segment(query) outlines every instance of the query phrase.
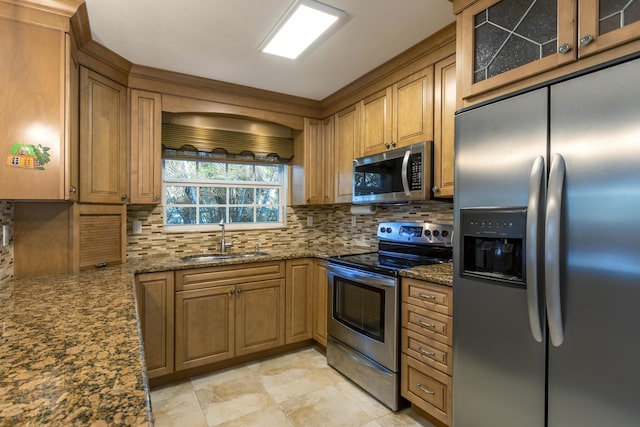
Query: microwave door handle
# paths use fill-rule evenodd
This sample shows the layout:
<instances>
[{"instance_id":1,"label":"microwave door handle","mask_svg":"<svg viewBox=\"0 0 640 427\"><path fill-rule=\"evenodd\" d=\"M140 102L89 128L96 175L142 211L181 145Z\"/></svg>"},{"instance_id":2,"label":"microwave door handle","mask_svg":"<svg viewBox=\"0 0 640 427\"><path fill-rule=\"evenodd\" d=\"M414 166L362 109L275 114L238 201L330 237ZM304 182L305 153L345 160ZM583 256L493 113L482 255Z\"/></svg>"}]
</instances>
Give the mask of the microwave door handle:
<instances>
[{"instance_id":1,"label":"microwave door handle","mask_svg":"<svg viewBox=\"0 0 640 427\"><path fill-rule=\"evenodd\" d=\"M402 170L401 175L402 183L406 197L410 196L410 189L408 179L408 168L411 151L407 150L404 155L402 165Z\"/></svg>"},{"instance_id":2,"label":"microwave door handle","mask_svg":"<svg viewBox=\"0 0 640 427\"><path fill-rule=\"evenodd\" d=\"M556 348L563 344L564 334L562 316L560 284L560 245L561 235L560 231L564 184L566 167L563 157L559 154L555 154L552 161L550 170L546 211L545 256L545 276L547 316L549 328L549 335L552 343Z\"/></svg>"},{"instance_id":3,"label":"microwave door handle","mask_svg":"<svg viewBox=\"0 0 640 427\"><path fill-rule=\"evenodd\" d=\"M539 300L540 287L538 273L539 262L538 264L539 222L541 209L540 202L543 198L543 193L544 165L544 160L541 156L535 159L531 170L526 222L526 285L528 312L529 321L531 333L534 339L538 342L542 342L542 331Z\"/></svg>"}]
</instances>

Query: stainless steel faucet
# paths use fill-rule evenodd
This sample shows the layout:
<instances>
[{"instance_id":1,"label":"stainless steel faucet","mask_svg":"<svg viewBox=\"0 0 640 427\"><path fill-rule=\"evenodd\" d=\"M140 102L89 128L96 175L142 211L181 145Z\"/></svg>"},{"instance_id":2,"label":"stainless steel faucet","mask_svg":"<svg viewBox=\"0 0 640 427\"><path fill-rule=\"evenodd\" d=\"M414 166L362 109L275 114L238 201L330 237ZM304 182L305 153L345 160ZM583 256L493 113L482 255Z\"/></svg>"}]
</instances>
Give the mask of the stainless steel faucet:
<instances>
[{"instance_id":1,"label":"stainless steel faucet","mask_svg":"<svg viewBox=\"0 0 640 427\"><path fill-rule=\"evenodd\" d=\"M225 221L223 218L219 223L218 225L222 227L221 234L220 253L226 253L226 249L232 247L233 245L233 240L230 242L226 242L225 237Z\"/></svg>"}]
</instances>

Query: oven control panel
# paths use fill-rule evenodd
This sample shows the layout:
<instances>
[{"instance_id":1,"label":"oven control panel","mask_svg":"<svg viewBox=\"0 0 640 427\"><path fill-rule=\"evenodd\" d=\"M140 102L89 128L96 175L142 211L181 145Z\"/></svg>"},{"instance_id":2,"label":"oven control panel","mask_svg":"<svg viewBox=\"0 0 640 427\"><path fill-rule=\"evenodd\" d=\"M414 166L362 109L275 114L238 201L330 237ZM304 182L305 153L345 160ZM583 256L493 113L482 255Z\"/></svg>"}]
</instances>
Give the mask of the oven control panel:
<instances>
[{"instance_id":1,"label":"oven control panel","mask_svg":"<svg viewBox=\"0 0 640 427\"><path fill-rule=\"evenodd\" d=\"M379 224L377 234L379 240L401 243L423 244L436 244L442 246L452 246L453 225L421 222L385 222Z\"/></svg>"}]
</instances>

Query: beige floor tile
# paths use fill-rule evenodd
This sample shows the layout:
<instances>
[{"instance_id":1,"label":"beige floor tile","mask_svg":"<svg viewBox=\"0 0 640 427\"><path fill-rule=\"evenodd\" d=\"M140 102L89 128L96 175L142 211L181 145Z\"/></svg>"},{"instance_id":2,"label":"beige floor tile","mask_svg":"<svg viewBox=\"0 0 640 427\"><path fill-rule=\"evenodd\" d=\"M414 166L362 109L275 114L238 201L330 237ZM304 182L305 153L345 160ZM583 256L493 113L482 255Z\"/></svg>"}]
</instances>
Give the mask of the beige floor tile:
<instances>
[{"instance_id":1,"label":"beige floor tile","mask_svg":"<svg viewBox=\"0 0 640 427\"><path fill-rule=\"evenodd\" d=\"M262 427L293 427L282 410L275 405L273 407L264 409L235 419L221 424L218 427L247 427L251 426Z\"/></svg>"},{"instance_id":2,"label":"beige floor tile","mask_svg":"<svg viewBox=\"0 0 640 427\"><path fill-rule=\"evenodd\" d=\"M342 392L349 399L356 405L365 412L375 418L381 417L392 414L392 411L374 398L361 388L343 377L342 381L336 384L336 388Z\"/></svg>"},{"instance_id":3,"label":"beige floor tile","mask_svg":"<svg viewBox=\"0 0 640 427\"><path fill-rule=\"evenodd\" d=\"M359 427L434 427L434 425L418 415L410 407L401 411L383 416L361 426Z\"/></svg>"},{"instance_id":4,"label":"beige floor tile","mask_svg":"<svg viewBox=\"0 0 640 427\"><path fill-rule=\"evenodd\" d=\"M155 427L207 427L207 423L197 398L194 390L189 381L152 390L151 395L153 414L155 418Z\"/></svg>"}]
</instances>

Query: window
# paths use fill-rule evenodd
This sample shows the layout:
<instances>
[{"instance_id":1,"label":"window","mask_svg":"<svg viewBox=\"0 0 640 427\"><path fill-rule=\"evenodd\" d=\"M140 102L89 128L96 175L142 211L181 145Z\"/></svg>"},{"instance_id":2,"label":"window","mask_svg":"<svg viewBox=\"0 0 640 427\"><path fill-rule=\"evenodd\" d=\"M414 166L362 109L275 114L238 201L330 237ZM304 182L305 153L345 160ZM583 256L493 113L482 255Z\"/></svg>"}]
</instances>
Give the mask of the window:
<instances>
[{"instance_id":1,"label":"window","mask_svg":"<svg viewBox=\"0 0 640 427\"><path fill-rule=\"evenodd\" d=\"M222 220L229 224L231 229L277 228L285 225L286 190L285 186L287 169L282 164L257 164L214 161L163 159L163 189L164 221L165 231L194 231L217 230L218 223Z\"/></svg>"}]
</instances>

